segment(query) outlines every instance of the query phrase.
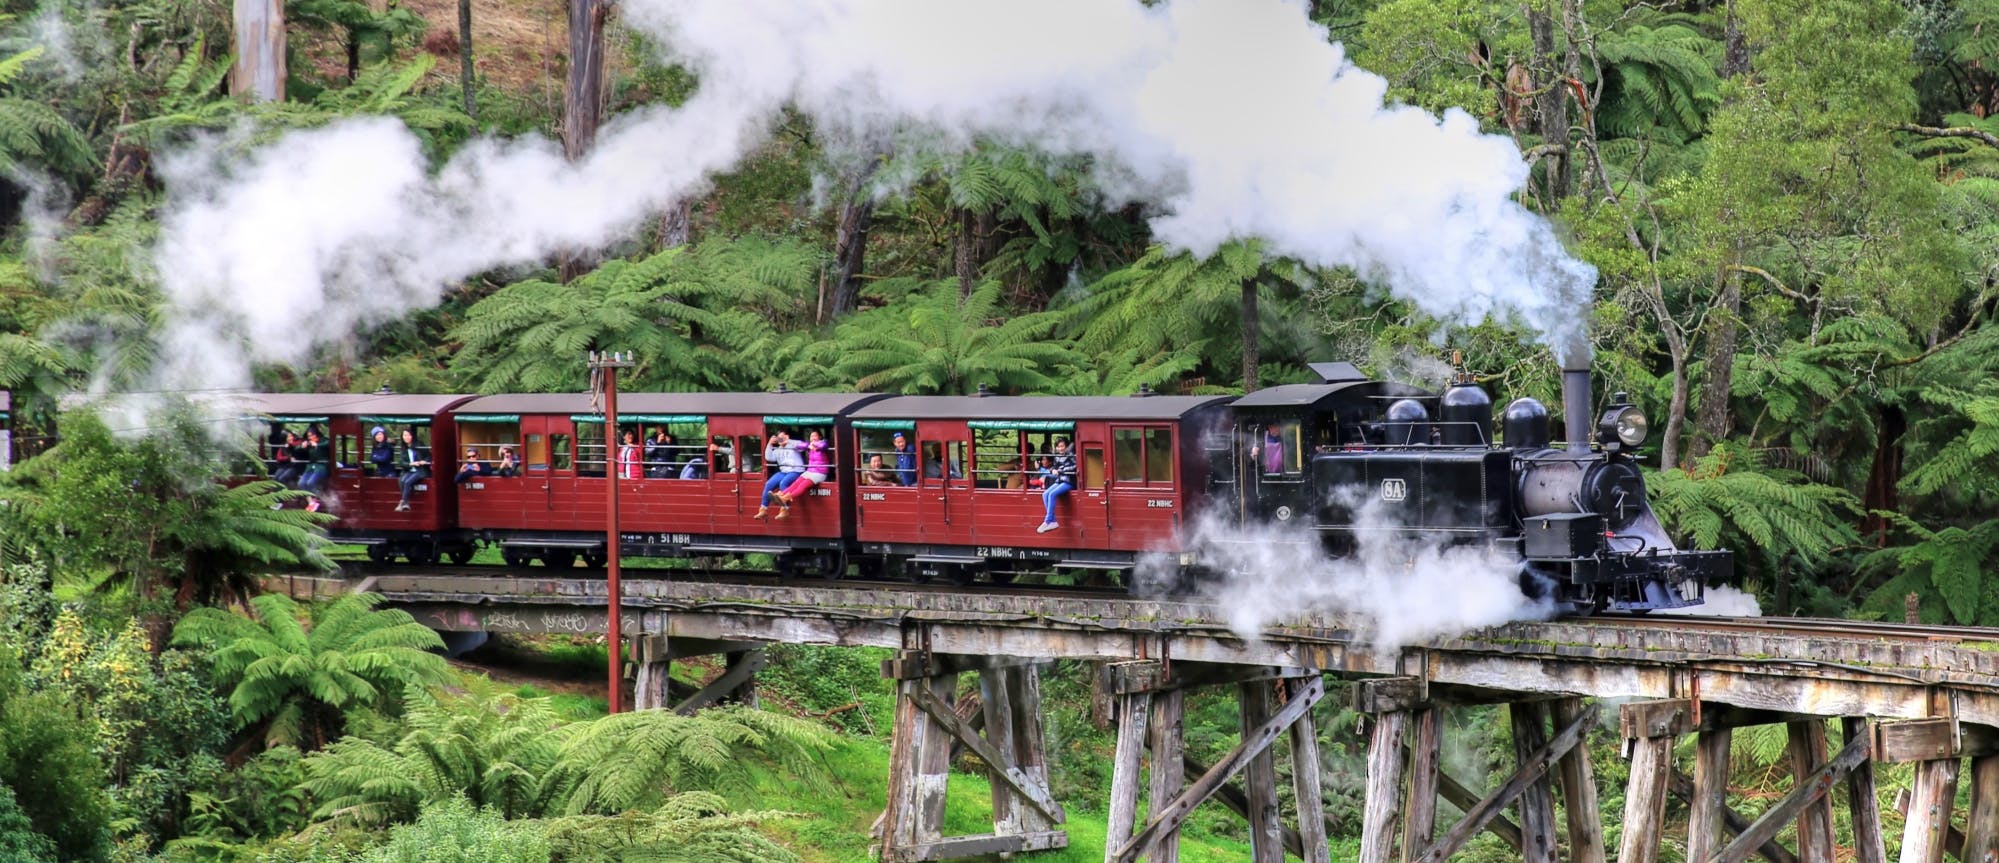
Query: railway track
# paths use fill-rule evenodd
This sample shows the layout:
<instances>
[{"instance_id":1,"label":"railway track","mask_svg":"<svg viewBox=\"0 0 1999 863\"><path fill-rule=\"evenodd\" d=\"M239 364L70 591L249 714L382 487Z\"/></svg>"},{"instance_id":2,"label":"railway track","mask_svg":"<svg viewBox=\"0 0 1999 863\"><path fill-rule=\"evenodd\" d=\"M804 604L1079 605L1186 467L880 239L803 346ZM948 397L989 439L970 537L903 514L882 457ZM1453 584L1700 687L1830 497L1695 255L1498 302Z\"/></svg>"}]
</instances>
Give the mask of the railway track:
<instances>
[{"instance_id":1,"label":"railway track","mask_svg":"<svg viewBox=\"0 0 1999 863\"><path fill-rule=\"evenodd\" d=\"M1999 647L1999 627L1938 627L1932 625L1820 618L1766 617L1733 617L1690 615L1648 615L1602 614L1588 620L1613 622L1617 625L1651 629L1701 629L1765 635L1837 637L1841 638L1954 643L1992 643Z\"/></svg>"}]
</instances>

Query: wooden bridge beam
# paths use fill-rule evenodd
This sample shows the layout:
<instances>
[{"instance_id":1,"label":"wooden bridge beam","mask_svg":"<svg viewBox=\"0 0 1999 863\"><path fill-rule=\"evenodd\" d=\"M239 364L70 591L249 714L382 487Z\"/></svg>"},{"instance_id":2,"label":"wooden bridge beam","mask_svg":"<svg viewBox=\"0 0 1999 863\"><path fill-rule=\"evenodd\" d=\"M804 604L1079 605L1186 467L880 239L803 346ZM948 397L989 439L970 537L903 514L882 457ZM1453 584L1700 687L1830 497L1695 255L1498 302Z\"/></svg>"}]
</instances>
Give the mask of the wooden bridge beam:
<instances>
[{"instance_id":1,"label":"wooden bridge beam","mask_svg":"<svg viewBox=\"0 0 1999 863\"><path fill-rule=\"evenodd\" d=\"M1563 800L1571 863L1605 863L1606 857L1602 829L1602 821L1594 776L1587 745L1578 745L1558 762L1558 774ZM1553 726L1566 727L1582 714L1583 704L1580 698L1559 699L1551 703Z\"/></svg>"},{"instance_id":2,"label":"wooden bridge beam","mask_svg":"<svg viewBox=\"0 0 1999 863\"><path fill-rule=\"evenodd\" d=\"M1413 711L1411 722L1408 792L1404 812L1401 860L1408 863L1434 840L1437 802L1439 797L1442 724L1442 707L1431 705Z\"/></svg>"},{"instance_id":3,"label":"wooden bridge beam","mask_svg":"<svg viewBox=\"0 0 1999 863\"><path fill-rule=\"evenodd\" d=\"M1833 840L1832 801L1829 793L1822 793L1804 803L1799 809L1796 825L1798 853L1801 863L1833 863ZM1787 755L1798 788L1804 787L1826 764L1826 736L1824 719L1814 719L1787 723ZM1846 772L1850 773L1851 768L1866 761L1866 743L1855 740L1847 748L1858 746L1858 756Z\"/></svg>"}]
</instances>

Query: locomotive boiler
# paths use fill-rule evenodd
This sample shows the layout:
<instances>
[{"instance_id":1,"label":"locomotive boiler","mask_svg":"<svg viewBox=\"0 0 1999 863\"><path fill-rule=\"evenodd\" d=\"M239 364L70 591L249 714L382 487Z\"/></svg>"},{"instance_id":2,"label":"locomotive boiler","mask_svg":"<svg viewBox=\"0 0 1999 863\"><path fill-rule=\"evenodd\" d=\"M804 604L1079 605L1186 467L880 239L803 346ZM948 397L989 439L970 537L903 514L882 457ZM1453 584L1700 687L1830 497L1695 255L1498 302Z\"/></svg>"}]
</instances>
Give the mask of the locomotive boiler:
<instances>
[{"instance_id":1,"label":"locomotive boiler","mask_svg":"<svg viewBox=\"0 0 1999 863\"><path fill-rule=\"evenodd\" d=\"M1729 552L1679 550L1651 511L1636 457L1648 431L1646 419L1620 392L1600 414L1591 413L1588 368L1564 370L1565 441L1553 442L1549 409L1533 397L1515 399L1495 418L1491 397L1461 371L1441 394L1398 383L1370 380L1349 363L1313 364L1319 382L1274 387L1251 393L1233 403L1234 435L1227 452L1213 451L1215 496L1232 504L1237 522L1294 526L1313 533L1334 556L1350 554L1366 542L1408 543L1415 547L1478 545L1517 559L1522 592L1553 601L1569 612L1616 610L1639 612L1699 604L1706 585L1729 574Z\"/></svg>"}]
</instances>

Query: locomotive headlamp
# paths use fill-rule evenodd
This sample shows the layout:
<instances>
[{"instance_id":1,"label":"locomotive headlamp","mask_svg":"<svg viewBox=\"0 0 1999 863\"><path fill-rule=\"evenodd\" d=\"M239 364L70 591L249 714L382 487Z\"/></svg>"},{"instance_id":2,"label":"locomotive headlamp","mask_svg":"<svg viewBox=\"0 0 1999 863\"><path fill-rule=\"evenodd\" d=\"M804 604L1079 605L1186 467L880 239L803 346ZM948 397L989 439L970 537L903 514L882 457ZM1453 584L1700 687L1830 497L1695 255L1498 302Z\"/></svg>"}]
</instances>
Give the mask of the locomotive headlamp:
<instances>
[{"instance_id":1,"label":"locomotive headlamp","mask_svg":"<svg viewBox=\"0 0 1999 863\"><path fill-rule=\"evenodd\" d=\"M1605 444L1618 443L1625 448L1635 448L1645 441L1649 432L1649 421L1642 411L1629 403L1627 394L1618 392L1599 420L1598 441Z\"/></svg>"}]
</instances>

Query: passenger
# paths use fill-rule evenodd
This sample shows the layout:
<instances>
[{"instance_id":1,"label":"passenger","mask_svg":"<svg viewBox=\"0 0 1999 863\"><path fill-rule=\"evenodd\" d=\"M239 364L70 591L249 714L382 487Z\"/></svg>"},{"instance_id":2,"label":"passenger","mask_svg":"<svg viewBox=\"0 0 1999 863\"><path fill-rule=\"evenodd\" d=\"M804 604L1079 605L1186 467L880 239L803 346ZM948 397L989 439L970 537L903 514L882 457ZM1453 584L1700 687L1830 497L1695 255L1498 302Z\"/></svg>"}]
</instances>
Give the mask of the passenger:
<instances>
[{"instance_id":1,"label":"passenger","mask_svg":"<svg viewBox=\"0 0 1999 863\"><path fill-rule=\"evenodd\" d=\"M1029 490L1039 491L1046 488L1045 471L1053 466L1054 462L1052 457L1044 455L1040 457L1036 463L1036 473L1028 479L1026 485Z\"/></svg>"},{"instance_id":2,"label":"passenger","mask_svg":"<svg viewBox=\"0 0 1999 863\"><path fill-rule=\"evenodd\" d=\"M999 487L1008 490L1020 490L1025 488L1027 479L1023 470L1023 463L1019 458L1007 462L1002 468L1002 474Z\"/></svg>"},{"instance_id":3,"label":"passenger","mask_svg":"<svg viewBox=\"0 0 1999 863\"><path fill-rule=\"evenodd\" d=\"M273 459L276 465L271 474L272 479L288 487L293 487L306 469L304 463L296 458L302 446L300 439L296 433L288 430L284 432L282 444L273 449Z\"/></svg>"},{"instance_id":4,"label":"passenger","mask_svg":"<svg viewBox=\"0 0 1999 863\"><path fill-rule=\"evenodd\" d=\"M299 488L315 493L322 490L330 474L331 444L324 440L317 426L308 427L304 449L304 469L299 480Z\"/></svg>"},{"instance_id":5,"label":"passenger","mask_svg":"<svg viewBox=\"0 0 1999 863\"><path fill-rule=\"evenodd\" d=\"M415 488L421 481L430 477L432 464L430 449L418 443L413 429L406 427L401 434L401 444L397 453L397 464L400 474L401 497L396 511L407 511L411 510L410 497Z\"/></svg>"},{"instance_id":6,"label":"passenger","mask_svg":"<svg viewBox=\"0 0 1999 863\"><path fill-rule=\"evenodd\" d=\"M771 439L765 453L766 462L776 464L776 473L766 482L758 511L752 518L763 519L767 515L773 494L795 481L804 473L805 467L801 451L808 445L804 442L792 440L786 431L778 431Z\"/></svg>"},{"instance_id":7,"label":"passenger","mask_svg":"<svg viewBox=\"0 0 1999 863\"><path fill-rule=\"evenodd\" d=\"M501 459L500 463L494 472L496 477L511 478L519 475L519 465L516 459L513 448L509 446L503 446L500 451Z\"/></svg>"},{"instance_id":8,"label":"passenger","mask_svg":"<svg viewBox=\"0 0 1999 863\"><path fill-rule=\"evenodd\" d=\"M893 443L896 460L895 478L901 486L913 486L917 484L917 457L915 449L903 432L898 431L893 434Z\"/></svg>"},{"instance_id":9,"label":"passenger","mask_svg":"<svg viewBox=\"0 0 1999 863\"><path fill-rule=\"evenodd\" d=\"M369 458L375 477L391 477L396 475L395 460L395 448L388 438L386 428L378 425L371 430L372 447Z\"/></svg>"},{"instance_id":10,"label":"passenger","mask_svg":"<svg viewBox=\"0 0 1999 863\"><path fill-rule=\"evenodd\" d=\"M1278 424L1272 423L1266 425L1262 442L1259 446L1252 446L1250 453L1252 460L1260 463L1265 474L1277 474L1283 472L1284 465L1282 436Z\"/></svg>"},{"instance_id":11,"label":"passenger","mask_svg":"<svg viewBox=\"0 0 1999 863\"><path fill-rule=\"evenodd\" d=\"M1039 534L1057 529L1059 525L1055 516L1055 503L1073 489L1075 480L1076 460L1069 452L1069 440L1058 438L1055 442L1055 453L1052 463L1041 471L1046 489L1042 493L1045 509L1045 518L1036 530Z\"/></svg>"},{"instance_id":12,"label":"passenger","mask_svg":"<svg viewBox=\"0 0 1999 863\"><path fill-rule=\"evenodd\" d=\"M733 472L734 468L735 449L732 443L732 439L727 436L714 436L708 447L708 451L714 462L714 470L718 473L726 473Z\"/></svg>"},{"instance_id":13,"label":"passenger","mask_svg":"<svg viewBox=\"0 0 1999 863\"><path fill-rule=\"evenodd\" d=\"M946 467L942 452L942 443L933 442L926 445L924 452L924 461L921 474L926 478L943 479L946 475ZM963 479L962 468L955 458L948 463L948 475L949 479Z\"/></svg>"},{"instance_id":14,"label":"passenger","mask_svg":"<svg viewBox=\"0 0 1999 863\"><path fill-rule=\"evenodd\" d=\"M641 448L638 444L636 431L625 429L621 437L622 443L617 452L618 478L622 479L635 480L643 477L641 466Z\"/></svg>"},{"instance_id":15,"label":"passenger","mask_svg":"<svg viewBox=\"0 0 1999 863\"><path fill-rule=\"evenodd\" d=\"M824 482L830 472L830 458L827 444L821 432L815 429L809 432L806 448L806 469L789 486L775 494L781 505L780 512L774 517L780 520L788 517L792 501L808 492L812 487Z\"/></svg>"},{"instance_id":16,"label":"passenger","mask_svg":"<svg viewBox=\"0 0 1999 863\"><path fill-rule=\"evenodd\" d=\"M493 470L490 465L478 459L478 454L474 448L469 447L465 450L460 469L455 478L455 483L461 486L474 479L493 475Z\"/></svg>"},{"instance_id":17,"label":"passenger","mask_svg":"<svg viewBox=\"0 0 1999 863\"><path fill-rule=\"evenodd\" d=\"M881 454L875 454L870 456L860 479L860 484L866 486L898 486L902 484L893 474L885 469L883 458Z\"/></svg>"},{"instance_id":18,"label":"passenger","mask_svg":"<svg viewBox=\"0 0 1999 863\"><path fill-rule=\"evenodd\" d=\"M679 474L672 463L675 453L675 440L665 428L657 428L653 437L645 447L644 456L646 467L646 476L650 478L673 478Z\"/></svg>"}]
</instances>

